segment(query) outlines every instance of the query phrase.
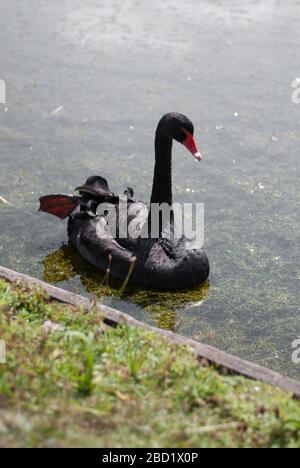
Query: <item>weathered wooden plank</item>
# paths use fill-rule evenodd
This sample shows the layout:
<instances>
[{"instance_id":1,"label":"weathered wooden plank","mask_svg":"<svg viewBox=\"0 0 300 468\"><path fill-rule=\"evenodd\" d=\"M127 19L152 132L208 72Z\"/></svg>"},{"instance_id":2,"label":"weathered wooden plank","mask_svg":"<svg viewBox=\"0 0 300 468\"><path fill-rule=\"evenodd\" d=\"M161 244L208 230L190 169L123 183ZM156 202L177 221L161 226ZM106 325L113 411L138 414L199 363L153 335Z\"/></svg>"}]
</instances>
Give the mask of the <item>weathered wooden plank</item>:
<instances>
[{"instance_id":1,"label":"weathered wooden plank","mask_svg":"<svg viewBox=\"0 0 300 468\"><path fill-rule=\"evenodd\" d=\"M236 374L242 375L252 379L258 380L286 390L292 393L295 397L300 398L300 382L248 361L243 360L218 349L172 332L147 325L120 311L111 308L102 304L98 303L97 306L106 320L111 324L124 324L145 329L160 335L170 342L187 346L193 350L198 357ZM88 310L96 306L89 299L84 297L61 289L39 280L33 278L27 275L21 274L6 268L0 266L0 277L12 282L21 281L30 288L37 287L44 289L51 298L64 303L83 307Z\"/></svg>"}]
</instances>

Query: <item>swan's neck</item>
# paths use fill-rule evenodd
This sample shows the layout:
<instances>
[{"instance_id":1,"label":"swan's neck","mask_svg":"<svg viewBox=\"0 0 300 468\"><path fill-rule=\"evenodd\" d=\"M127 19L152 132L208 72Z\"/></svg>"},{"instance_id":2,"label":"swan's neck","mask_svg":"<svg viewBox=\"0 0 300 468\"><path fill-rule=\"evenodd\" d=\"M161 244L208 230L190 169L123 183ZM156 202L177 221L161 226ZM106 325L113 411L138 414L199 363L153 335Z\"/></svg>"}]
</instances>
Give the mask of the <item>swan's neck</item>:
<instances>
[{"instance_id":1,"label":"swan's neck","mask_svg":"<svg viewBox=\"0 0 300 468\"><path fill-rule=\"evenodd\" d=\"M165 203L172 205L172 139L168 138L162 134L162 132L158 129L156 134L155 145L155 160L156 158L154 173L153 186L151 199L151 203L156 203L160 204Z\"/></svg>"}]
</instances>

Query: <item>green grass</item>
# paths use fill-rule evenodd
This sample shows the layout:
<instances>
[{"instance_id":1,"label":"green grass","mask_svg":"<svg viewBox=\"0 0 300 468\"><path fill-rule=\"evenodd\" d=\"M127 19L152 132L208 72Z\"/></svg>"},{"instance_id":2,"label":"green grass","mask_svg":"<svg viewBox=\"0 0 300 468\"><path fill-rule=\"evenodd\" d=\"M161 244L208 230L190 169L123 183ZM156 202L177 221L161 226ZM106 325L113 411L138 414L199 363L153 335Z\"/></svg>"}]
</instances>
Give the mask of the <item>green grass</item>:
<instances>
[{"instance_id":1,"label":"green grass","mask_svg":"<svg viewBox=\"0 0 300 468\"><path fill-rule=\"evenodd\" d=\"M288 394L278 389L240 377L222 375L214 368L199 364L190 352L184 347L166 344L161 338L147 332L126 327L110 328L104 324L99 310L89 312L55 303L40 292L30 292L20 285L12 286L0 279L0 339L7 342L7 364L0 364L0 447L177 447L300 447L300 405Z\"/></svg>"}]
</instances>

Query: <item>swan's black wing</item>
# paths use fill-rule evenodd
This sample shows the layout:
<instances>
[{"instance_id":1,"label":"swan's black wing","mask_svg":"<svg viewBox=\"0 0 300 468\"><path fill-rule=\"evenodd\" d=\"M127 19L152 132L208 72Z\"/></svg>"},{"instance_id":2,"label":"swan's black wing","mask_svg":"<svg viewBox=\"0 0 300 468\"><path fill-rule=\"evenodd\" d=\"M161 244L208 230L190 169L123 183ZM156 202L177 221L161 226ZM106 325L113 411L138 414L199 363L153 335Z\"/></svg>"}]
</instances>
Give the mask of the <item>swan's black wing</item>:
<instances>
[{"instance_id":1,"label":"swan's black wing","mask_svg":"<svg viewBox=\"0 0 300 468\"><path fill-rule=\"evenodd\" d=\"M111 275L116 278L122 280L127 276L131 263L133 253L120 245L107 228L107 223L104 217L91 218L88 214L83 213L69 219L69 235L71 242L75 245L82 256L100 270L105 271L109 264L109 256L112 255Z\"/></svg>"},{"instance_id":2,"label":"swan's black wing","mask_svg":"<svg viewBox=\"0 0 300 468\"><path fill-rule=\"evenodd\" d=\"M89 178L88 178L85 184L76 188L82 195L86 195L90 196L107 200L108 199L113 198L116 196L110 191L108 183L103 177L97 176L93 176Z\"/></svg>"},{"instance_id":3,"label":"swan's black wing","mask_svg":"<svg viewBox=\"0 0 300 468\"><path fill-rule=\"evenodd\" d=\"M208 278L209 272L209 263L206 255L203 250L185 250L186 244L185 239L175 242L160 239L152 244L148 241L140 241L148 244L143 250L148 253L140 262L137 254L136 274L133 278L134 282L148 288L162 290L174 290L187 289L198 286Z\"/></svg>"}]
</instances>

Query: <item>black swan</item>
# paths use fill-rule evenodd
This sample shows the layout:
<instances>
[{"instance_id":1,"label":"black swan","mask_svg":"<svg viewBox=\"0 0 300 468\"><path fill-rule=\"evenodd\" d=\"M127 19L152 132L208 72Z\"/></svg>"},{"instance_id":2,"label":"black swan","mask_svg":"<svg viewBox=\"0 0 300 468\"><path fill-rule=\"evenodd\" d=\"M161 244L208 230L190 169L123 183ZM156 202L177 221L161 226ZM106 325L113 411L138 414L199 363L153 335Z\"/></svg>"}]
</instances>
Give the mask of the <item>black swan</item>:
<instances>
[{"instance_id":1,"label":"black swan","mask_svg":"<svg viewBox=\"0 0 300 468\"><path fill-rule=\"evenodd\" d=\"M185 115L170 113L162 117L157 127L155 143L155 167L150 209L146 203L135 201L133 189L128 188L124 197L116 195L110 191L107 181L99 176L90 177L84 185L77 188L80 196L50 195L40 198L40 210L64 219L69 217L68 232L70 240L84 258L103 272L108 270L113 277L122 281L130 279L131 284L159 290L175 290L192 288L204 282L209 276L209 262L204 250L194 248L192 243L184 236L178 237L174 236L174 215L171 209L167 224L160 214L158 231L155 237L141 234L146 225L149 233L151 228L151 212L153 204L166 204L172 207L172 146L173 140L181 142L199 162L202 158L194 139L194 125ZM125 203L125 219L120 212L120 199ZM128 230L133 224L136 228L135 233L128 235ZM127 235L120 235L120 229L124 228L124 222ZM109 207L115 207L115 220ZM168 227L169 236L164 235ZM99 207L105 210L99 213ZM110 227L115 223L115 230Z\"/></svg>"}]
</instances>

